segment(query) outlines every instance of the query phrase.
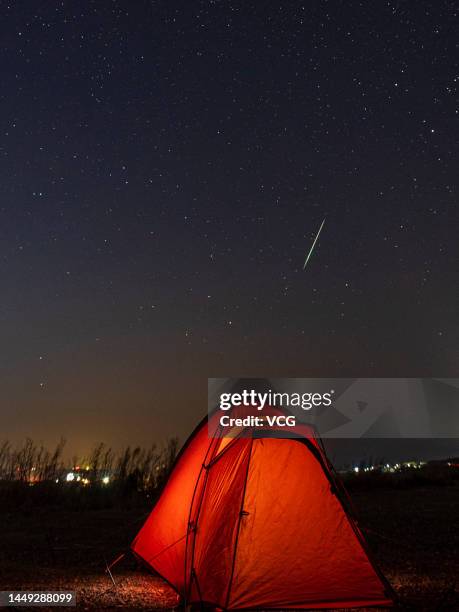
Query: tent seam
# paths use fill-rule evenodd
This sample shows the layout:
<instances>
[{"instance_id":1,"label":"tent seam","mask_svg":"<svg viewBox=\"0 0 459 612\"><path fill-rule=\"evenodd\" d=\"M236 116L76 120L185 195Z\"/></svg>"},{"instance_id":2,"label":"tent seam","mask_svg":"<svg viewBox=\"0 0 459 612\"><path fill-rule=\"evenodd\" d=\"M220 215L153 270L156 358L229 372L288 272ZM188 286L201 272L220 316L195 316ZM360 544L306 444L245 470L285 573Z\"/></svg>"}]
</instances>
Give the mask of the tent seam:
<instances>
[{"instance_id":1,"label":"tent seam","mask_svg":"<svg viewBox=\"0 0 459 612\"><path fill-rule=\"evenodd\" d=\"M228 609L235 568L240 531L242 519L242 514L244 506L246 493L247 483L251 459L252 457L252 449L254 440L252 437L250 445L249 452L242 496L239 515L238 519L238 523L236 533L236 537L234 547L234 552L231 569L230 577L228 585L228 589L227 594L225 605L225 609Z\"/></svg>"},{"instance_id":2,"label":"tent seam","mask_svg":"<svg viewBox=\"0 0 459 612\"><path fill-rule=\"evenodd\" d=\"M193 570L194 553L196 534L193 540L191 555L190 584L188 589L187 569L189 535L197 530L197 523L204 495L208 477L208 471L205 466L206 457L211 453L212 445L216 442L214 437L210 442L208 447L196 481L190 505L188 516L185 550L184 561L184 593L185 605L189 595L188 590L191 594L192 577L191 574ZM198 507L194 528L190 530L192 512L198 486L204 469L205 472L205 477L201 496Z\"/></svg>"}]
</instances>

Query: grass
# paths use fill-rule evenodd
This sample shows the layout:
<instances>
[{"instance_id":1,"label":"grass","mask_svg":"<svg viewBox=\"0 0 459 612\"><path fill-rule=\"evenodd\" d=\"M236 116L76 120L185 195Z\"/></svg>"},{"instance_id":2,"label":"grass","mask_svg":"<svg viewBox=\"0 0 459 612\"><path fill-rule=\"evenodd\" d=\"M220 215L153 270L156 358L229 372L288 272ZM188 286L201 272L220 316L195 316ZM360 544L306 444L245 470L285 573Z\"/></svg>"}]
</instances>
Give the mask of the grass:
<instances>
[{"instance_id":1,"label":"grass","mask_svg":"<svg viewBox=\"0 0 459 612\"><path fill-rule=\"evenodd\" d=\"M8 501L15 508L34 497L35 503L56 503L65 504L71 497L72 486L63 489L62 485L71 475L72 481L68 485L76 485L78 491L82 482L86 482L91 491L98 491L105 480L116 483L115 487L110 487L104 494L106 499L111 492L113 504L119 498L138 491L144 494L154 494L163 484L169 473L178 450L178 438L171 438L165 445L158 447L154 444L150 448L128 447L121 451L115 451L103 443L97 444L87 456L64 459L65 440L61 439L54 449L49 449L35 442L30 438L26 438L21 445L13 446L7 439L0 443L0 492L3 508ZM32 492L28 492L29 484L38 485ZM88 499L91 495L85 494Z\"/></svg>"}]
</instances>

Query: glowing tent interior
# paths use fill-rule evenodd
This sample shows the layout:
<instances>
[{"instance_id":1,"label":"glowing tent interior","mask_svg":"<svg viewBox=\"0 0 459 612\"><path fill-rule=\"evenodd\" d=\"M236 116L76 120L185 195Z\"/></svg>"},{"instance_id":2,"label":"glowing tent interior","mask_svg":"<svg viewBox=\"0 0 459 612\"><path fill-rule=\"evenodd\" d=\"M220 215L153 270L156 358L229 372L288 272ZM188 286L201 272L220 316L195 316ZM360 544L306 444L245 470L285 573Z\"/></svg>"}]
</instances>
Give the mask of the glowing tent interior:
<instances>
[{"instance_id":1,"label":"glowing tent interior","mask_svg":"<svg viewBox=\"0 0 459 612\"><path fill-rule=\"evenodd\" d=\"M347 511L340 486L334 477L322 446L309 426L296 426L294 439L280 439L258 432L257 436L233 433L233 437L209 438L207 418L195 430L183 448L162 494L132 545L133 552L159 574L179 593L186 604L200 603L227 610L254 608L273 609L286 608L313 609L334 607L387 606L393 604L392 589L370 559L364 537Z\"/></svg>"}]
</instances>

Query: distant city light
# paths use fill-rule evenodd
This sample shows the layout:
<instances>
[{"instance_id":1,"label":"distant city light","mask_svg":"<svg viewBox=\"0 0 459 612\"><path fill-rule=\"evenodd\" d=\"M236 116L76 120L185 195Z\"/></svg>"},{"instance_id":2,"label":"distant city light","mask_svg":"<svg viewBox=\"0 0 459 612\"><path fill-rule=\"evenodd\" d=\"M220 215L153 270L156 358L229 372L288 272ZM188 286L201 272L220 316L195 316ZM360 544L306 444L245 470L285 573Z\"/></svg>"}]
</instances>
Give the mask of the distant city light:
<instances>
[{"instance_id":1,"label":"distant city light","mask_svg":"<svg viewBox=\"0 0 459 612\"><path fill-rule=\"evenodd\" d=\"M75 478L75 476L73 472L68 472L66 476L66 481L69 482L73 481Z\"/></svg>"},{"instance_id":2,"label":"distant city light","mask_svg":"<svg viewBox=\"0 0 459 612\"><path fill-rule=\"evenodd\" d=\"M342 470L342 473L351 472L357 474L361 474L371 472L391 473L392 474L406 470L420 469L428 464L426 461L414 460L399 462L392 464L386 462L373 465L368 465L364 467L350 467L345 470Z\"/></svg>"},{"instance_id":3,"label":"distant city light","mask_svg":"<svg viewBox=\"0 0 459 612\"><path fill-rule=\"evenodd\" d=\"M104 476L102 480L103 484L107 485L108 483L109 485L110 480L109 476Z\"/></svg>"}]
</instances>

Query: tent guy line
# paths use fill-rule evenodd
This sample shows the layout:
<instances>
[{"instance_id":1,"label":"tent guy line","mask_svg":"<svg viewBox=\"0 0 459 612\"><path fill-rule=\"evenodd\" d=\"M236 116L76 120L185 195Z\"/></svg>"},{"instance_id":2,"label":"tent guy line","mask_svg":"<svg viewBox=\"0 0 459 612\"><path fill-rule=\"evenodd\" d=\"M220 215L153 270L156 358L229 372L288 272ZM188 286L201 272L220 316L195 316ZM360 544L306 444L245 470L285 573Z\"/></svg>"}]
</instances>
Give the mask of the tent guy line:
<instances>
[{"instance_id":1,"label":"tent guy line","mask_svg":"<svg viewBox=\"0 0 459 612\"><path fill-rule=\"evenodd\" d=\"M314 249L316 243L323 227L325 222L326 217L324 218L316 235L309 252L306 258L304 263L303 270L305 269L307 264Z\"/></svg>"}]
</instances>

